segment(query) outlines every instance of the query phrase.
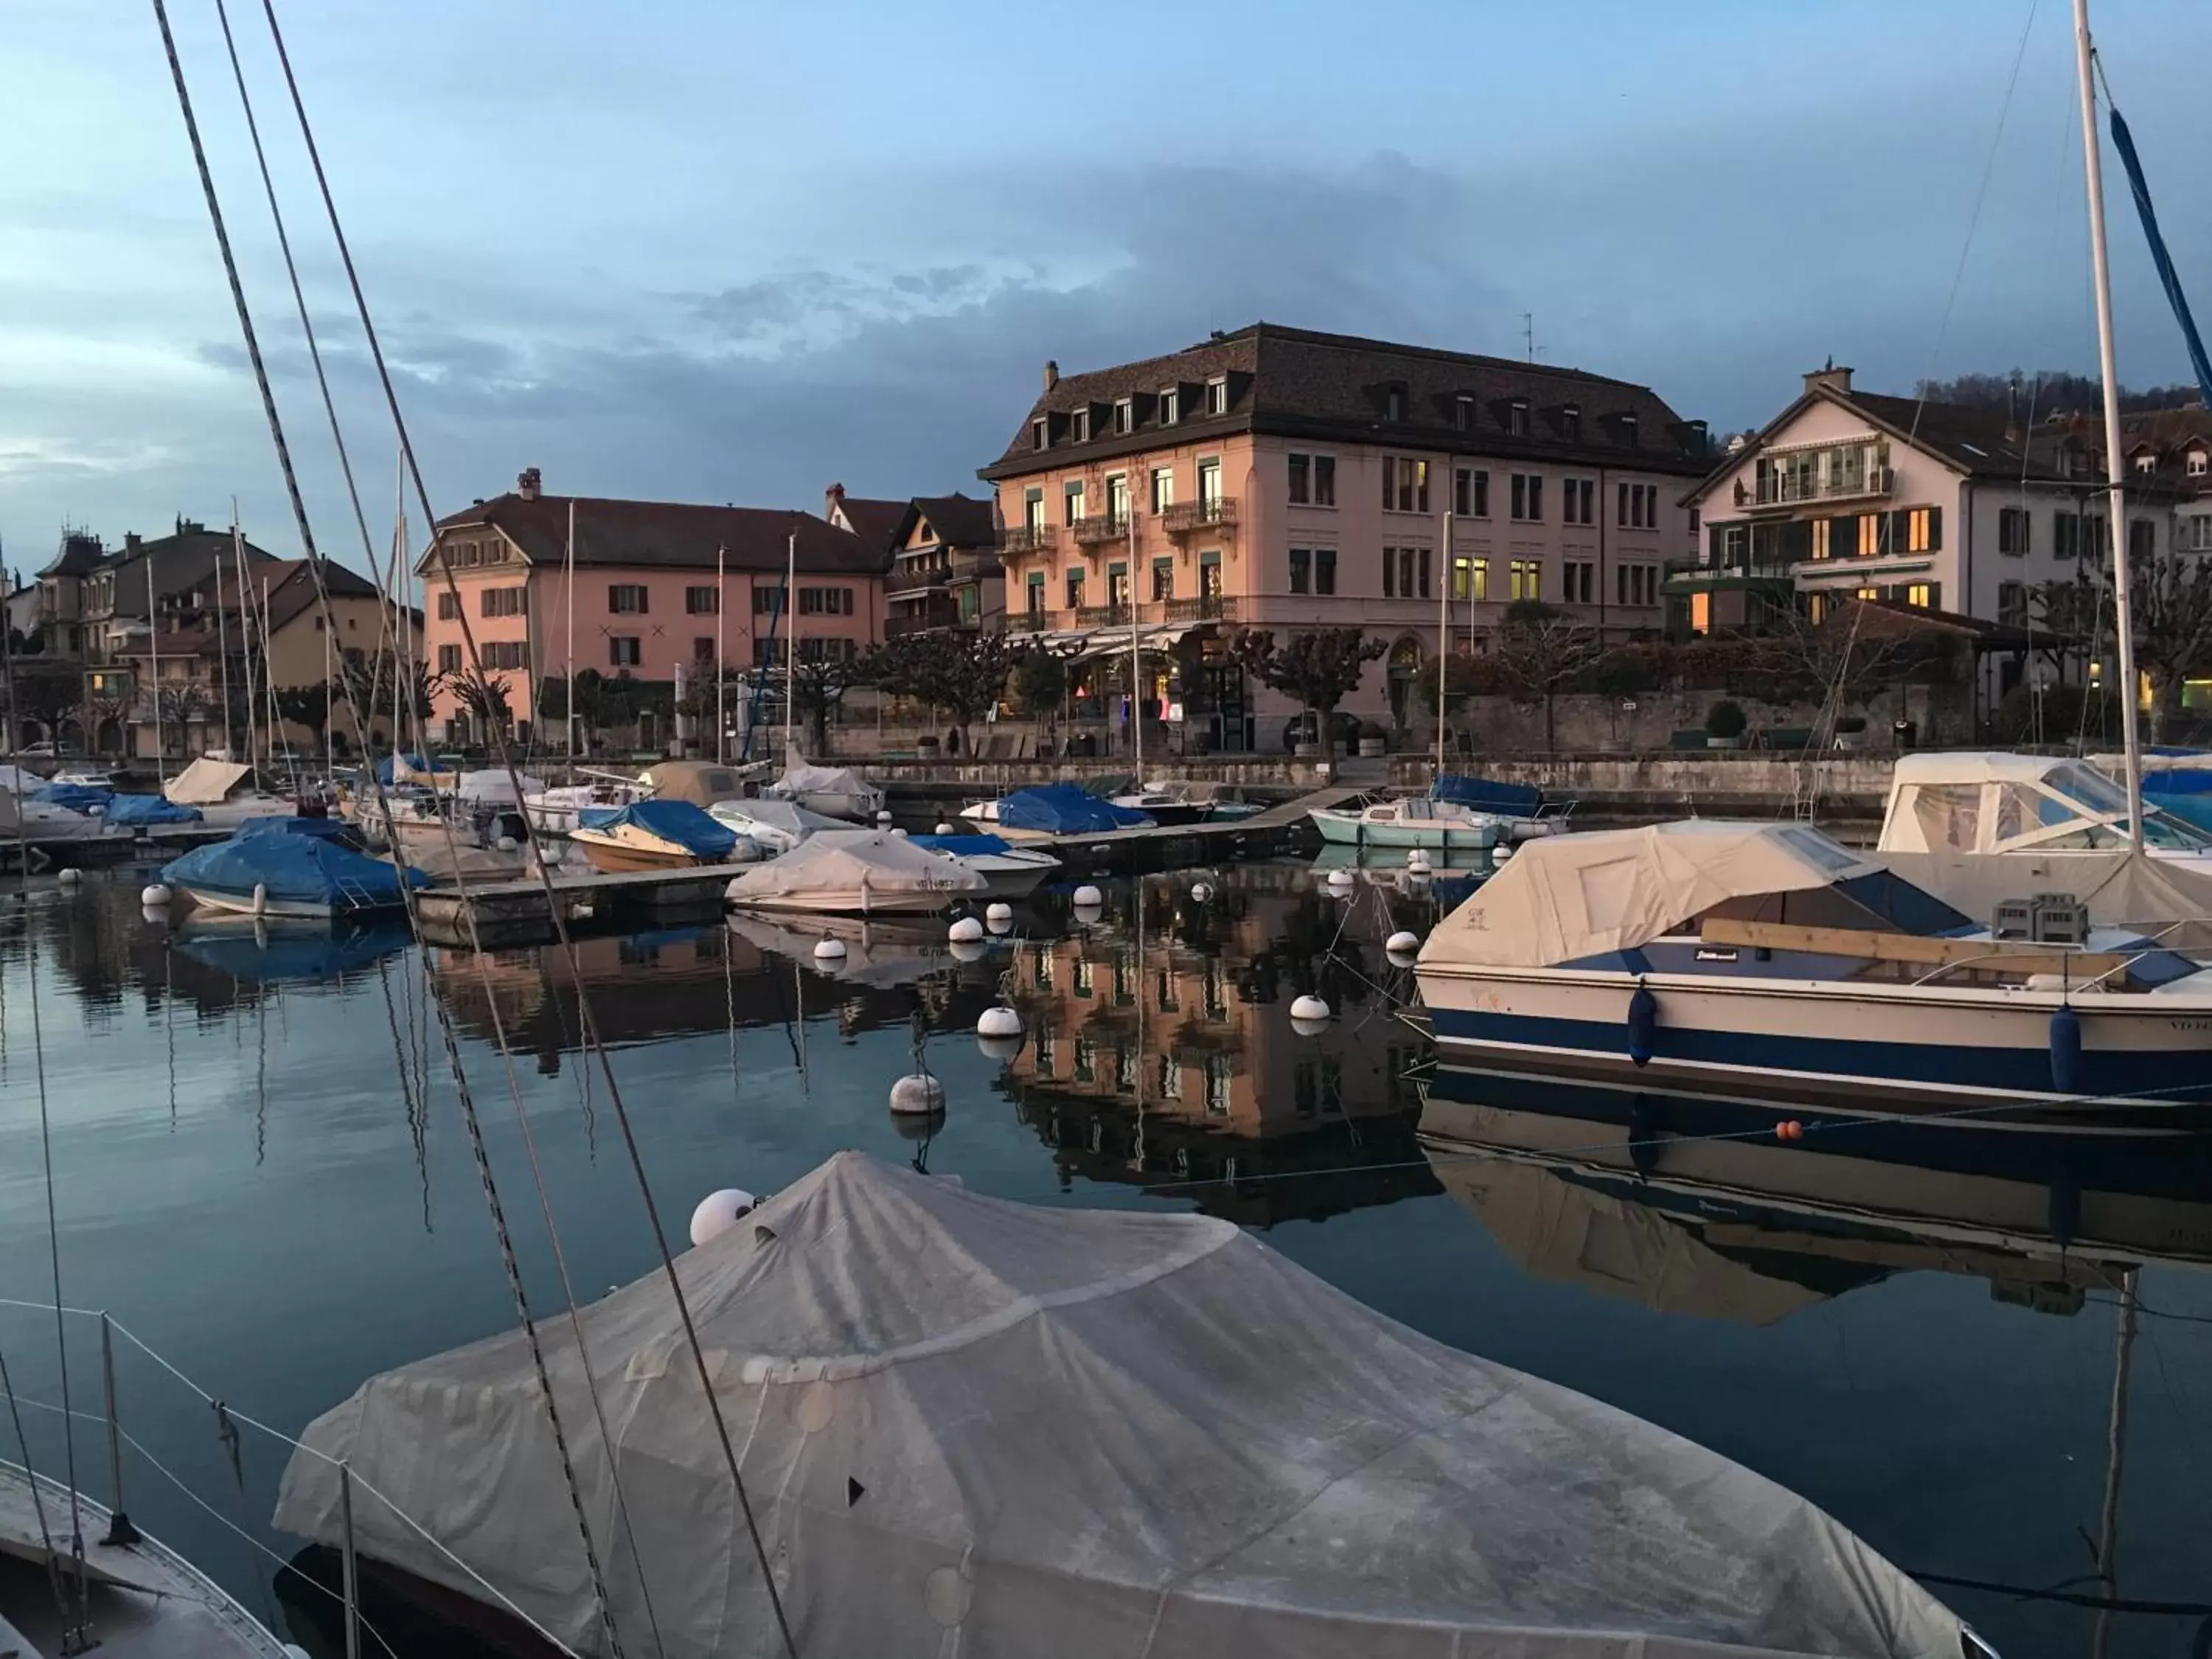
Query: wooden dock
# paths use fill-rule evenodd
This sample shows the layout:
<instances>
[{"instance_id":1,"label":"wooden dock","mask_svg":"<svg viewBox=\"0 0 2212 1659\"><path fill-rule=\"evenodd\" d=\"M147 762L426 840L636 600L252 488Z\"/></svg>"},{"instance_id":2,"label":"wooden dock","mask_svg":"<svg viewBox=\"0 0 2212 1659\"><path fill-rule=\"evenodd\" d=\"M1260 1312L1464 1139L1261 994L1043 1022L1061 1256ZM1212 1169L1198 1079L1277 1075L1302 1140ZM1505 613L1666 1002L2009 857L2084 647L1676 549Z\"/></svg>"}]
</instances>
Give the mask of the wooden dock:
<instances>
[{"instance_id":1,"label":"wooden dock","mask_svg":"<svg viewBox=\"0 0 2212 1659\"><path fill-rule=\"evenodd\" d=\"M553 900L562 922L578 933L625 932L714 918L720 914L726 884L750 865L729 864L627 872L594 872L556 874L551 879ZM428 944L461 947L477 942L488 947L551 941L556 935L544 882L531 878L471 881L465 886L442 886L422 890L415 900L422 938Z\"/></svg>"}]
</instances>

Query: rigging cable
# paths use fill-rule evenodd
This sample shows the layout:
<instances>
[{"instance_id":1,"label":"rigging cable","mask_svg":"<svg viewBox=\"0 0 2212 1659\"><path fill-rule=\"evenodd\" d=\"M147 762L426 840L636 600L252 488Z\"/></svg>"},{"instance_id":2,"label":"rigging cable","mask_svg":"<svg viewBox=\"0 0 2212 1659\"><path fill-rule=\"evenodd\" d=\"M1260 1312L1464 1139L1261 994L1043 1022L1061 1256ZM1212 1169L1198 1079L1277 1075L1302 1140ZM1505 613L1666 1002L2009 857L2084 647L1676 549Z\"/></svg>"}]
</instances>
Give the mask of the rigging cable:
<instances>
[{"instance_id":1,"label":"rigging cable","mask_svg":"<svg viewBox=\"0 0 2212 1659\"><path fill-rule=\"evenodd\" d=\"M327 590L311 527L209 166L164 0L151 0L228 281L295 520L326 621L331 614ZM623 1653L613 1620L611 1600L599 1559L570 1452L483 1141L472 1097L469 1094L457 1044L449 1023L446 1025L447 1046L507 1277L545 1397L544 1403L611 1647L618 1659ZM403 860L399 885L403 894L412 896ZM384 798L380 780L376 785L380 804ZM62 1301L57 1281L56 1302Z\"/></svg>"},{"instance_id":2,"label":"rigging cable","mask_svg":"<svg viewBox=\"0 0 2212 1659\"><path fill-rule=\"evenodd\" d=\"M542 856L529 860L538 874L558 943L580 986L579 1016L599 1063L690 1357L786 1653L796 1659L797 1649L770 1560L686 1294L682 1285L630 1118L588 998L580 992L580 961ZM328 220L416 495L428 523L434 526L436 519L352 255L271 0L263 0L263 8ZM521 794L512 749L504 731L492 722L494 748L518 800ZM465 607L459 607L459 624L468 659L480 675L482 660ZM439 571L457 602L461 595L449 555L441 541L437 545ZM536 834L525 814L532 853L537 851Z\"/></svg>"}]
</instances>

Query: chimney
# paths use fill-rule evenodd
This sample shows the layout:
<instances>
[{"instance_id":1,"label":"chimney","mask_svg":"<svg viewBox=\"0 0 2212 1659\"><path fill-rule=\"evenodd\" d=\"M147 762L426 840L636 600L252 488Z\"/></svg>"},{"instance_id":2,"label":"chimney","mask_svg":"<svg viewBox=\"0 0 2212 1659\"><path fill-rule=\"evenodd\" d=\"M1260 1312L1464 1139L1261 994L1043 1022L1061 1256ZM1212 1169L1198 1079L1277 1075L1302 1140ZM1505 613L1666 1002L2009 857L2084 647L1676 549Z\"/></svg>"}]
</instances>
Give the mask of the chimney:
<instances>
[{"instance_id":1,"label":"chimney","mask_svg":"<svg viewBox=\"0 0 2212 1659\"><path fill-rule=\"evenodd\" d=\"M542 473L538 467L531 466L524 469L518 476L516 494L525 501L536 501L541 497Z\"/></svg>"},{"instance_id":2,"label":"chimney","mask_svg":"<svg viewBox=\"0 0 2212 1659\"><path fill-rule=\"evenodd\" d=\"M142 546L142 538L138 532L131 532L125 534L125 541L126 550L136 550Z\"/></svg>"},{"instance_id":3,"label":"chimney","mask_svg":"<svg viewBox=\"0 0 2212 1659\"><path fill-rule=\"evenodd\" d=\"M1823 387L1838 393L1846 395L1850 392L1852 369L1847 366L1838 368L1831 356L1822 369L1806 373L1803 377L1804 392L1808 394Z\"/></svg>"},{"instance_id":4,"label":"chimney","mask_svg":"<svg viewBox=\"0 0 2212 1659\"><path fill-rule=\"evenodd\" d=\"M842 523L840 514L847 494L846 488L842 483L834 483L825 489L823 518L832 524Z\"/></svg>"},{"instance_id":5,"label":"chimney","mask_svg":"<svg viewBox=\"0 0 2212 1659\"><path fill-rule=\"evenodd\" d=\"M1056 387L1060 376L1059 368L1055 360L1048 360L1043 368L1042 380L1044 392L1049 393Z\"/></svg>"}]
</instances>

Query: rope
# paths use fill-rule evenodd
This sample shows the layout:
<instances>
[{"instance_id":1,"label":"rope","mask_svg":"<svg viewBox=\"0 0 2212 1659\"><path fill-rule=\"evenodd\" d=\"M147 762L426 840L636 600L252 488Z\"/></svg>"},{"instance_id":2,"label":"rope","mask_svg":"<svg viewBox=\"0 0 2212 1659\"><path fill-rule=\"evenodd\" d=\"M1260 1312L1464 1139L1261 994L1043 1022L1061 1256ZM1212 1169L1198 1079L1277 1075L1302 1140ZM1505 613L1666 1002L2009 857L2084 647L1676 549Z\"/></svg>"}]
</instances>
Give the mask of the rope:
<instances>
[{"instance_id":1,"label":"rope","mask_svg":"<svg viewBox=\"0 0 2212 1659\"><path fill-rule=\"evenodd\" d=\"M333 617L325 574L227 229L167 14L166 0L152 0L214 231L296 526L314 582L326 629ZM441 1020L477 1171L495 1228L503 1266L544 1398L545 1408L611 1650L617 1659L623 1653L613 1620L612 1601L589 1525L580 1488L482 1134L481 1126L449 1021ZM369 772L388 823L393 820L374 767ZM345 689L358 732L365 731L349 683ZM399 860L401 893L412 898L404 859ZM297 291L297 281L287 241L284 254ZM318 354L316 365L319 379L324 374Z\"/></svg>"},{"instance_id":2,"label":"rope","mask_svg":"<svg viewBox=\"0 0 2212 1659\"><path fill-rule=\"evenodd\" d=\"M551 923L579 989L580 1022L598 1060L694 1366L787 1658L797 1659L797 1648L730 1433L642 1161L631 1121L587 994L583 992L580 962L543 857L529 860L543 888ZM338 212L271 0L263 0L263 9L356 310L399 441L404 465L428 524L434 527L437 521ZM464 650L474 672L483 675L482 659L445 544L436 542L439 572L456 600ZM508 735L494 723L491 735L501 767L518 802L523 795ZM538 848L536 830L525 813L525 828L533 855Z\"/></svg>"}]
</instances>

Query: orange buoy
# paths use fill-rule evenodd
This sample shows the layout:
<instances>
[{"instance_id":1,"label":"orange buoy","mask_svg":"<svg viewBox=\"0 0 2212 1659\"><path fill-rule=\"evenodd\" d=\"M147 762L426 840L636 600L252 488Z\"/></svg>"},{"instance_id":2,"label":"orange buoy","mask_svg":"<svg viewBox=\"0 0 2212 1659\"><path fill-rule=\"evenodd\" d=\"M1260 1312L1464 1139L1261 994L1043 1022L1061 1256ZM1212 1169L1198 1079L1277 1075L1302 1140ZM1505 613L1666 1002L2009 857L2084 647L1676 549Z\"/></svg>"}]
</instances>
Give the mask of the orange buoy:
<instances>
[{"instance_id":1,"label":"orange buoy","mask_svg":"<svg viewBox=\"0 0 2212 1659\"><path fill-rule=\"evenodd\" d=\"M1787 1120L1778 1124L1776 1131L1778 1138L1785 1140L1798 1140L1803 1139L1804 1127L1801 1121Z\"/></svg>"}]
</instances>

